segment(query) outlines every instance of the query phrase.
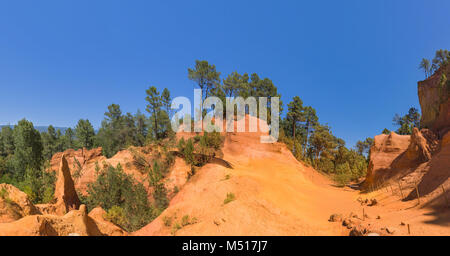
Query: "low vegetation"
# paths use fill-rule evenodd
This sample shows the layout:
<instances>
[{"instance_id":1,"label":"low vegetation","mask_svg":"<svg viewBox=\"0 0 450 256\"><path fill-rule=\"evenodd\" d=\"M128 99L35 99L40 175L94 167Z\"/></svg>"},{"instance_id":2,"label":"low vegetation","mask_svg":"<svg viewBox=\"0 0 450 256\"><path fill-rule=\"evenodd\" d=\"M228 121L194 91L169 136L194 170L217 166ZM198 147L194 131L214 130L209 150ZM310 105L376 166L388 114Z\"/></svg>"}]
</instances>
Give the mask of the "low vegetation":
<instances>
[{"instance_id":1,"label":"low vegetation","mask_svg":"<svg viewBox=\"0 0 450 256\"><path fill-rule=\"evenodd\" d=\"M421 116L419 110L413 107L409 109L407 114L403 116L396 114L393 119L393 123L394 125L399 127L396 133L402 135L411 135L414 127L420 128L420 120Z\"/></svg>"},{"instance_id":2,"label":"low vegetation","mask_svg":"<svg viewBox=\"0 0 450 256\"><path fill-rule=\"evenodd\" d=\"M97 132L88 119L80 119L75 127L63 130L55 129L51 124L45 132L38 132L31 122L23 119L13 126L3 126L0 132L0 183L12 184L27 194L34 203L49 203L53 198L56 177L54 172L48 172L50 159L55 153L70 149L90 149L94 147L102 147L103 155L111 157L121 150L128 149L134 154L134 163L143 174L147 174L153 197L151 205L147 199L147 192L144 186L122 171L121 167L104 166L98 170L97 180L89 185L88 194L80 197L91 208L100 205L107 211L107 218L128 230L134 230L146 224L166 208L169 201L163 181L175 158L168 150L176 147L190 168L189 177L195 174L196 168L203 166L217 156L223 144L223 137L217 132L199 134L192 138L176 142L170 119L174 114L170 107L171 95L168 89L159 90L151 85L145 93L145 110L147 115L138 110L135 114L123 113L119 105L113 104L108 106L100 127ZM331 176L342 186L365 176L369 157L369 149L373 142L370 138L359 141L354 149L347 147L343 140L334 136L331 127L320 122L315 109L310 106L304 106L300 97L296 96L287 105L287 113L280 121L280 141L286 144L296 158ZM270 115L271 97L281 97L272 81L268 78L261 78L256 74L239 73L233 72L222 79L215 66L203 60L197 60L194 67L188 69L188 76L203 92L203 97L214 96L220 98L233 97L268 96L267 108ZM396 115L393 120L399 134L411 134L413 127L420 127L420 115L417 109L411 108L405 116ZM450 62L450 53L446 50L438 50L431 62L424 59L420 65L428 77ZM74 160L74 180L79 179L83 174L80 162ZM155 150L153 159L146 159L145 152L133 151L133 147L139 147L143 150ZM450 91L450 81L445 77L441 77L441 85ZM229 193L224 201L225 204L234 200L234 194ZM384 129L383 134L389 134L390 130ZM280 101L280 114L283 110L283 105Z\"/></svg>"},{"instance_id":3,"label":"low vegetation","mask_svg":"<svg viewBox=\"0 0 450 256\"><path fill-rule=\"evenodd\" d=\"M122 168L120 164L115 167L109 165L105 165L101 168L97 166L97 178L95 182L88 184L87 197L83 199L89 210L98 206L102 207L107 213L107 218L114 223L129 231L135 231L147 224L156 217L155 208L148 202L146 190L142 184L138 182L131 176L123 172Z\"/></svg>"},{"instance_id":4,"label":"low vegetation","mask_svg":"<svg viewBox=\"0 0 450 256\"><path fill-rule=\"evenodd\" d=\"M441 49L436 51L435 56L430 63L429 59L423 58L421 62L420 61L419 69L423 70L426 78L430 77L432 75L443 66L449 65L447 64L450 63L450 51Z\"/></svg>"},{"instance_id":5,"label":"low vegetation","mask_svg":"<svg viewBox=\"0 0 450 256\"><path fill-rule=\"evenodd\" d=\"M351 181L356 181L361 177L365 176L368 163L368 148L370 148L372 142L369 138L364 141L359 141L357 145L356 149L350 149L345 146L345 142L341 139L334 136L329 126L320 124L315 109L309 106L304 106L302 101L297 95L288 105L288 112L286 118L281 121L280 134L280 141L285 143L296 158L312 166L316 169L324 173L339 179L341 183L347 183Z\"/></svg>"},{"instance_id":6,"label":"low vegetation","mask_svg":"<svg viewBox=\"0 0 450 256\"><path fill-rule=\"evenodd\" d=\"M225 198L223 203L226 204L227 204L235 200L235 198L236 198L234 193L227 193L226 198Z\"/></svg>"},{"instance_id":7,"label":"low vegetation","mask_svg":"<svg viewBox=\"0 0 450 256\"><path fill-rule=\"evenodd\" d=\"M224 138L217 132L213 132L209 133L204 131L203 135L197 135L193 138L189 138L186 142L183 137L179 140L177 145L178 151L183 157L185 161L188 165L200 167L211 161L211 159L215 157L217 153L220 149L222 147Z\"/></svg>"}]
</instances>

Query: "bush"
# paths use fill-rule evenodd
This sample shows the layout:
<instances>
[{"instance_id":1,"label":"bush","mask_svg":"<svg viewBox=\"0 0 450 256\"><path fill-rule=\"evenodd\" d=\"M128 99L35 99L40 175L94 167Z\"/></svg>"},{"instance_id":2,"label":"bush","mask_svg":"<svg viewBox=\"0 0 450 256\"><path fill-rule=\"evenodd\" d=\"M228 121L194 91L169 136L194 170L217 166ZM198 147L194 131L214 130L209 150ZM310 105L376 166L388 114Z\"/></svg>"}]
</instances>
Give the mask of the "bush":
<instances>
[{"instance_id":1,"label":"bush","mask_svg":"<svg viewBox=\"0 0 450 256\"><path fill-rule=\"evenodd\" d=\"M158 183L154 188L153 197L155 201L155 207L160 210L162 211L163 210L168 207L169 201L167 195L167 190L164 184L162 183Z\"/></svg>"},{"instance_id":2,"label":"bush","mask_svg":"<svg viewBox=\"0 0 450 256\"><path fill-rule=\"evenodd\" d=\"M8 190L7 192L6 188L2 188L0 191L0 198L5 199L8 197Z\"/></svg>"},{"instance_id":3,"label":"bush","mask_svg":"<svg viewBox=\"0 0 450 256\"><path fill-rule=\"evenodd\" d=\"M155 204L156 208L162 212L168 205L169 201L167 197L167 190L165 186L162 182L163 176L163 174L160 167L159 166L158 162L154 162L153 168L151 169L150 170L148 174L149 178L149 183L154 189L153 194L152 194L155 201Z\"/></svg>"},{"instance_id":4,"label":"bush","mask_svg":"<svg viewBox=\"0 0 450 256\"><path fill-rule=\"evenodd\" d=\"M219 150L221 148L223 141L223 137L218 132L214 131L215 132L209 133L205 132L201 138L200 141L200 143L207 147L215 150Z\"/></svg>"},{"instance_id":5,"label":"bush","mask_svg":"<svg viewBox=\"0 0 450 256\"><path fill-rule=\"evenodd\" d=\"M42 198L42 203L46 204L47 203L51 203L53 201L54 195L54 188L49 186L47 187L45 187L44 190Z\"/></svg>"},{"instance_id":6,"label":"bush","mask_svg":"<svg viewBox=\"0 0 450 256\"><path fill-rule=\"evenodd\" d=\"M149 203L147 197L147 192L142 184L137 182L133 177L124 173L119 163L117 167L109 166L104 166L102 170L98 170L98 175L95 182L88 184L88 195L86 199L88 208L91 209L100 206L108 212L111 210L111 216L114 216L113 222L128 231L134 231L139 229L147 224L156 217L153 209ZM123 221L120 217L121 211L125 217Z\"/></svg>"},{"instance_id":7,"label":"bush","mask_svg":"<svg viewBox=\"0 0 450 256\"><path fill-rule=\"evenodd\" d=\"M164 216L163 218L163 222L166 227L170 227L172 224L172 217L168 216Z\"/></svg>"},{"instance_id":8,"label":"bush","mask_svg":"<svg viewBox=\"0 0 450 256\"><path fill-rule=\"evenodd\" d=\"M334 179L338 186L343 187L347 185L351 179L351 175L352 174L343 172L344 173L339 173L335 175L334 174Z\"/></svg>"},{"instance_id":9,"label":"bush","mask_svg":"<svg viewBox=\"0 0 450 256\"><path fill-rule=\"evenodd\" d=\"M181 223L182 226L186 226L190 224L189 220L189 216L188 215L184 215L182 218Z\"/></svg>"},{"instance_id":10,"label":"bush","mask_svg":"<svg viewBox=\"0 0 450 256\"><path fill-rule=\"evenodd\" d=\"M194 165L196 165L196 163L194 155L194 147L193 143L191 139L189 139L186 144L183 151L183 155L185 160L187 164Z\"/></svg>"},{"instance_id":11,"label":"bush","mask_svg":"<svg viewBox=\"0 0 450 256\"><path fill-rule=\"evenodd\" d=\"M0 190L0 198L4 200L4 202L10 205L15 205L16 203L12 200L9 198L9 194L7 190L5 189L7 188L2 188L2 190Z\"/></svg>"},{"instance_id":12,"label":"bush","mask_svg":"<svg viewBox=\"0 0 450 256\"><path fill-rule=\"evenodd\" d=\"M174 235L175 235L176 232L182 228L180 224L179 223L175 223L173 227L172 228L171 234Z\"/></svg>"},{"instance_id":13,"label":"bush","mask_svg":"<svg viewBox=\"0 0 450 256\"><path fill-rule=\"evenodd\" d=\"M126 216L125 217L125 212L121 207L117 206L113 206L113 207L109 209L107 213L105 214L104 218L109 221L121 227L123 227L127 225Z\"/></svg>"},{"instance_id":14,"label":"bush","mask_svg":"<svg viewBox=\"0 0 450 256\"><path fill-rule=\"evenodd\" d=\"M186 163L192 166L202 166L210 161L215 155L216 151L220 150L223 144L223 137L218 132L214 132L210 133L204 132L203 136L197 135L192 139L192 137L186 141L183 138L178 141L177 147L179 151L183 156Z\"/></svg>"},{"instance_id":15,"label":"bush","mask_svg":"<svg viewBox=\"0 0 450 256\"><path fill-rule=\"evenodd\" d=\"M235 196L234 193L227 193L227 195L224 201L224 204L227 204L235 200Z\"/></svg>"},{"instance_id":16,"label":"bush","mask_svg":"<svg viewBox=\"0 0 450 256\"><path fill-rule=\"evenodd\" d=\"M195 218L190 218L189 215L184 215L182 218L181 222L181 226L185 226L190 225L197 223L197 219L194 217Z\"/></svg>"}]
</instances>

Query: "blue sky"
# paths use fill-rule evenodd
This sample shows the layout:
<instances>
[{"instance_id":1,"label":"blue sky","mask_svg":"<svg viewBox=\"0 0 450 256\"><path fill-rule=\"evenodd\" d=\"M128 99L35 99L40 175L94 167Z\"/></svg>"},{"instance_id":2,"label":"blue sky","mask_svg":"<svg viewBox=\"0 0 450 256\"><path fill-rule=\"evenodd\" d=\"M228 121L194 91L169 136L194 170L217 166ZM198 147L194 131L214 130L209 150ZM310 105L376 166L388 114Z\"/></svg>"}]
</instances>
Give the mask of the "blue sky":
<instances>
[{"instance_id":1,"label":"blue sky","mask_svg":"<svg viewBox=\"0 0 450 256\"><path fill-rule=\"evenodd\" d=\"M0 1L0 124L13 124L25 117L37 125L74 126L79 118L89 118L95 127L99 126L107 106L112 103L120 104L124 113L145 109L145 90L151 85L169 89L173 96L193 96L193 83L187 79L187 68L192 67L196 59L206 59L225 75L233 71L253 73L270 78L279 89L285 104L298 94L306 105L316 108L320 121L331 126L334 134L346 140L350 147L358 140L377 135L385 127L392 129L392 118L395 113L404 113L412 106L419 108L417 93L417 81L425 77L417 68L422 57L432 58L436 49L450 49L450 1L379 0L365 1L115 1L19 1Z\"/></svg>"}]
</instances>

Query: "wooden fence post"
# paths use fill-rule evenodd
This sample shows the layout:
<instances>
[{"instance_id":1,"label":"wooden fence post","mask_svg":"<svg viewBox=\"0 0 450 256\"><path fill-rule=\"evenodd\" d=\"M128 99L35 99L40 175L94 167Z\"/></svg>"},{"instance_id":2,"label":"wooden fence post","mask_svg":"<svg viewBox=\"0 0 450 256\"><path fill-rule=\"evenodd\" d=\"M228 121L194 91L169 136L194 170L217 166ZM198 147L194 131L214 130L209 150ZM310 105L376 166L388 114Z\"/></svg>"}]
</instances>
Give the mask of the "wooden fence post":
<instances>
[{"instance_id":1,"label":"wooden fence post","mask_svg":"<svg viewBox=\"0 0 450 256\"><path fill-rule=\"evenodd\" d=\"M402 200L404 197L401 185L400 180L398 180L398 183L401 194Z\"/></svg>"},{"instance_id":2,"label":"wooden fence post","mask_svg":"<svg viewBox=\"0 0 450 256\"><path fill-rule=\"evenodd\" d=\"M415 186L417 195L418 203L420 206L420 196L417 183L416 184L416 188Z\"/></svg>"},{"instance_id":3,"label":"wooden fence post","mask_svg":"<svg viewBox=\"0 0 450 256\"><path fill-rule=\"evenodd\" d=\"M441 185L441 187L443 191L444 196L446 201L446 206L448 207L449 206L449 202L447 197L445 189L443 185Z\"/></svg>"}]
</instances>

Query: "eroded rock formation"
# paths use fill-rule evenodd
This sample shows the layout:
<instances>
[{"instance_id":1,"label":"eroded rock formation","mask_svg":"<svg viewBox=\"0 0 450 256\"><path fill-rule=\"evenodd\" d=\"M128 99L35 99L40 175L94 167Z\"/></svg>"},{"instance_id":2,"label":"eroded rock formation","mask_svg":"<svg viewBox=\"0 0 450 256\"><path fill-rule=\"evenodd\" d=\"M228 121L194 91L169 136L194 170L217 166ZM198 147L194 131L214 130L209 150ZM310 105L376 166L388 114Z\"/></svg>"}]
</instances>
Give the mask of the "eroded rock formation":
<instances>
[{"instance_id":1,"label":"eroded rock formation","mask_svg":"<svg viewBox=\"0 0 450 256\"><path fill-rule=\"evenodd\" d=\"M370 186L380 181L378 180L384 179L392 168L394 161L408 149L410 142L410 135L399 135L393 132L392 131L389 135L383 134L375 136L373 145L370 150L370 160L367 175L365 182L365 186Z\"/></svg>"},{"instance_id":2,"label":"eroded rock formation","mask_svg":"<svg viewBox=\"0 0 450 256\"><path fill-rule=\"evenodd\" d=\"M13 222L0 224L0 236L68 236L72 235L87 236L99 236L103 235L98 228L96 222L87 215L86 209L86 205L81 205L79 210L72 210L63 216L49 215L30 215Z\"/></svg>"},{"instance_id":3,"label":"eroded rock formation","mask_svg":"<svg viewBox=\"0 0 450 256\"><path fill-rule=\"evenodd\" d=\"M437 71L432 76L425 80L418 83L418 94L422 112L421 125L424 128L428 128L439 134L441 138L446 132L450 130L450 64L441 68Z\"/></svg>"},{"instance_id":4,"label":"eroded rock formation","mask_svg":"<svg viewBox=\"0 0 450 256\"><path fill-rule=\"evenodd\" d=\"M26 216L35 214L39 214L39 210L33 205L26 194L15 187L11 185L7 184L0 184L0 223L11 222L17 220Z\"/></svg>"},{"instance_id":5,"label":"eroded rock formation","mask_svg":"<svg viewBox=\"0 0 450 256\"><path fill-rule=\"evenodd\" d=\"M81 204L76 192L73 180L72 179L68 163L64 155L63 155L61 159L60 166L56 183L55 192L54 196L56 201L55 205L56 209L56 214L61 215L65 214L71 210L79 208Z\"/></svg>"},{"instance_id":6,"label":"eroded rock formation","mask_svg":"<svg viewBox=\"0 0 450 256\"><path fill-rule=\"evenodd\" d=\"M423 129L414 128L411 136L403 136L395 134L375 136L375 141L370 152L370 161L367 176L363 186L367 188L376 188L381 184L392 183L397 184L402 183L408 192L404 199L413 199L417 197L418 191L421 196L429 197L427 201L440 204L445 203L443 191L448 191L450 187L450 115L450 83L448 79L450 75L450 64L439 69L436 73L426 80L418 83L418 94L422 110L421 125Z\"/></svg>"}]
</instances>

